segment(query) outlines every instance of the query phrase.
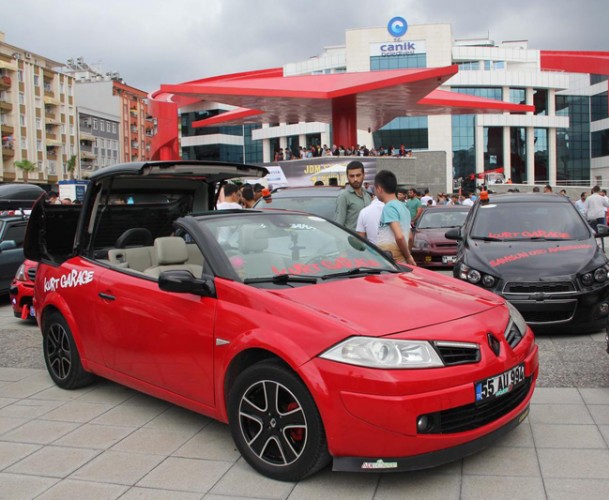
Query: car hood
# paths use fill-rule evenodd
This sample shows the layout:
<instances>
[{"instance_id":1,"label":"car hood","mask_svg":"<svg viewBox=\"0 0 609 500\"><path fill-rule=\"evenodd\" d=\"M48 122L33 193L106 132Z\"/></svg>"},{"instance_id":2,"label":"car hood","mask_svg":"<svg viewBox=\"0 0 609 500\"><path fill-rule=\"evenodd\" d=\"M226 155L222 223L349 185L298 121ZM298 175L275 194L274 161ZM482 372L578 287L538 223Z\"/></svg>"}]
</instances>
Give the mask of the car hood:
<instances>
[{"instance_id":1,"label":"car hood","mask_svg":"<svg viewBox=\"0 0 609 500\"><path fill-rule=\"evenodd\" d=\"M464 261L469 266L484 272L503 277L527 279L538 276L546 278L571 276L601 266L608 261L594 239L584 240L550 241L487 242L469 239Z\"/></svg>"},{"instance_id":2,"label":"car hood","mask_svg":"<svg viewBox=\"0 0 609 500\"><path fill-rule=\"evenodd\" d=\"M426 229L417 229L415 236L416 239L422 239L426 240L431 243L438 244L449 243L457 245L456 241L447 239L444 234L452 228L428 228Z\"/></svg>"},{"instance_id":3,"label":"car hood","mask_svg":"<svg viewBox=\"0 0 609 500\"><path fill-rule=\"evenodd\" d=\"M464 284L451 278L417 269L409 273L376 275L358 278L339 279L315 286L307 286L283 290L273 290L273 294L298 304L302 308L312 310L326 318L337 321L359 334L371 336L382 336L447 322L482 312L502 304L503 300L496 296L479 288L466 286L467 294L464 290Z\"/></svg>"}]
</instances>

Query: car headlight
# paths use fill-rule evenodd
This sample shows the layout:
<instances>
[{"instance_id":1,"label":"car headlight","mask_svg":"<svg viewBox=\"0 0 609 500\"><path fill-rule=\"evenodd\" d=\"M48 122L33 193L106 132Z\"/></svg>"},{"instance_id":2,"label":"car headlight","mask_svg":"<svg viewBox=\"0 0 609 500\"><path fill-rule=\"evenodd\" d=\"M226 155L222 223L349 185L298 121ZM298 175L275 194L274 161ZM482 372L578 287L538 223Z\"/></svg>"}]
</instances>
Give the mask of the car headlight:
<instances>
[{"instance_id":1,"label":"car headlight","mask_svg":"<svg viewBox=\"0 0 609 500\"><path fill-rule=\"evenodd\" d=\"M608 274L608 266L603 266L591 271L587 272L580 276L581 283L585 286L591 286L597 283L602 283L606 282L609 277Z\"/></svg>"},{"instance_id":2,"label":"car headlight","mask_svg":"<svg viewBox=\"0 0 609 500\"><path fill-rule=\"evenodd\" d=\"M603 267L599 268L594 271L594 280L600 283L605 282L607 279L607 271L608 270Z\"/></svg>"},{"instance_id":3,"label":"car headlight","mask_svg":"<svg viewBox=\"0 0 609 500\"><path fill-rule=\"evenodd\" d=\"M23 264L21 264L17 271L15 276L15 280L20 281L27 281L25 273L25 265Z\"/></svg>"},{"instance_id":4,"label":"car headlight","mask_svg":"<svg viewBox=\"0 0 609 500\"><path fill-rule=\"evenodd\" d=\"M497 278L491 275L483 273L464 264L461 264L459 268L458 277L463 280L476 285L481 284L487 288L491 288L495 286L497 282Z\"/></svg>"},{"instance_id":5,"label":"car headlight","mask_svg":"<svg viewBox=\"0 0 609 500\"><path fill-rule=\"evenodd\" d=\"M515 306L508 302L505 302L509 310L511 319L514 324L518 329L523 337L527 330L527 324L521 313L517 310Z\"/></svg>"},{"instance_id":6,"label":"car headlight","mask_svg":"<svg viewBox=\"0 0 609 500\"><path fill-rule=\"evenodd\" d=\"M415 238L413 246L414 249L423 250L430 248L430 243L426 240L421 239L417 239Z\"/></svg>"},{"instance_id":7,"label":"car headlight","mask_svg":"<svg viewBox=\"0 0 609 500\"><path fill-rule=\"evenodd\" d=\"M380 339L367 337L352 337L336 345L320 355L321 358L354 365L375 368L395 369L426 368L444 366L438 354L429 342L425 341Z\"/></svg>"}]
</instances>

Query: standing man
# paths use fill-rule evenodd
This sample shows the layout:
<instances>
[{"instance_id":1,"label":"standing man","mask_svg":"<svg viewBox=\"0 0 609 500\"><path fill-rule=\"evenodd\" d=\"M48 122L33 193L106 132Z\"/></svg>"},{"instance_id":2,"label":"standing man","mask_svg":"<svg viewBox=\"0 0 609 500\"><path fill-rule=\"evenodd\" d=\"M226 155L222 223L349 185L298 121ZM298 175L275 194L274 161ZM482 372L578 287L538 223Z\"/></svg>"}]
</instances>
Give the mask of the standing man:
<instances>
[{"instance_id":1,"label":"standing man","mask_svg":"<svg viewBox=\"0 0 609 500\"><path fill-rule=\"evenodd\" d=\"M372 201L370 205L361 210L358 217L356 229L357 233L362 237L368 239L371 243L376 244L377 242L380 220L383 208L385 204L376 197Z\"/></svg>"},{"instance_id":2,"label":"standing man","mask_svg":"<svg viewBox=\"0 0 609 500\"><path fill-rule=\"evenodd\" d=\"M217 210L242 209L242 207L240 203L241 199L241 194L238 185L230 183L226 183L223 187L224 200L217 204Z\"/></svg>"},{"instance_id":3,"label":"standing man","mask_svg":"<svg viewBox=\"0 0 609 500\"><path fill-rule=\"evenodd\" d=\"M410 188L407 193L408 198L405 203L410 213L412 224L414 224L420 216L424 208L421 200L417 197L416 192L413 188Z\"/></svg>"},{"instance_id":4,"label":"standing man","mask_svg":"<svg viewBox=\"0 0 609 500\"><path fill-rule=\"evenodd\" d=\"M396 176L391 172L384 170L380 170L375 177L375 192L379 200L385 204L382 211L378 230L377 245L384 250L390 251L393 257L397 261L402 261L412 265L416 265L408 247L408 242L411 221L409 212L407 208L403 203L398 201L396 196L397 184Z\"/></svg>"},{"instance_id":5,"label":"standing man","mask_svg":"<svg viewBox=\"0 0 609 500\"><path fill-rule=\"evenodd\" d=\"M584 204L585 216L596 234L598 225L606 223L606 212L609 205L609 200L600 194L601 188L596 184L592 189L592 194L585 200ZM601 238L601 245L604 252L604 238Z\"/></svg>"},{"instance_id":6,"label":"standing man","mask_svg":"<svg viewBox=\"0 0 609 500\"><path fill-rule=\"evenodd\" d=\"M586 215L585 208L586 192L582 192L580 195L580 199L575 202L575 205L579 212L585 217Z\"/></svg>"},{"instance_id":7,"label":"standing man","mask_svg":"<svg viewBox=\"0 0 609 500\"><path fill-rule=\"evenodd\" d=\"M356 230L357 219L360 211L371 203L371 197L369 193L362 188L364 177L364 166L360 161L354 160L347 165L346 170L348 185L340 194L337 199L337 203L335 217L336 222L353 231Z\"/></svg>"}]
</instances>

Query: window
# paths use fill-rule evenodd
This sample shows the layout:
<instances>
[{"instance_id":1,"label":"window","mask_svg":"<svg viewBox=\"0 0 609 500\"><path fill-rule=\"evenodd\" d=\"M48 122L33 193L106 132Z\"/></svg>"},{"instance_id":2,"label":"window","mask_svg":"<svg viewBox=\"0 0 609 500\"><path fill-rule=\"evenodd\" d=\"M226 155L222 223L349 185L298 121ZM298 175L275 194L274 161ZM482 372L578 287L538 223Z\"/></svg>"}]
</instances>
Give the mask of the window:
<instances>
[{"instance_id":1,"label":"window","mask_svg":"<svg viewBox=\"0 0 609 500\"><path fill-rule=\"evenodd\" d=\"M41 130L42 128L42 122L40 118L36 118L36 128L37 130Z\"/></svg>"},{"instance_id":2,"label":"window","mask_svg":"<svg viewBox=\"0 0 609 500\"><path fill-rule=\"evenodd\" d=\"M93 129L96 130L98 129L98 122L97 118L93 118L92 121L93 125Z\"/></svg>"},{"instance_id":3,"label":"window","mask_svg":"<svg viewBox=\"0 0 609 500\"><path fill-rule=\"evenodd\" d=\"M533 103L535 107L535 115L548 115L548 91L545 89L534 89Z\"/></svg>"},{"instance_id":4,"label":"window","mask_svg":"<svg viewBox=\"0 0 609 500\"><path fill-rule=\"evenodd\" d=\"M37 151L42 151L43 147L42 149L42 143L39 139L37 142L36 140Z\"/></svg>"},{"instance_id":5,"label":"window","mask_svg":"<svg viewBox=\"0 0 609 500\"><path fill-rule=\"evenodd\" d=\"M608 92L606 91L600 94L594 95L591 98L591 120L596 121L608 118L609 116L609 111Z\"/></svg>"},{"instance_id":6,"label":"window","mask_svg":"<svg viewBox=\"0 0 609 500\"><path fill-rule=\"evenodd\" d=\"M5 232L3 237L3 241L14 240L17 246L18 247L22 247L26 228L28 224L21 224L17 225L12 225L8 227Z\"/></svg>"},{"instance_id":7,"label":"window","mask_svg":"<svg viewBox=\"0 0 609 500\"><path fill-rule=\"evenodd\" d=\"M26 137L21 137L20 139L20 143L21 149L27 149L27 142Z\"/></svg>"},{"instance_id":8,"label":"window","mask_svg":"<svg viewBox=\"0 0 609 500\"><path fill-rule=\"evenodd\" d=\"M113 122L112 125L112 133L115 134L117 133L117 124Z\"/></svg>"},{"instance_id":9,"label":"window","mask_svg":"<svg viewBox=\"0 0 609 500\"><path fill-rule=\"evenodd\" d=\"M423 68L427 67L426 54L406 54L402 55L380 56L370 56L370 67L371 71L398 69L419 68Z\"/></svg>"},{"instance_id":10,"label":"window","mask_svg":"<svg viewBox=\"0 0 609 500\"><path fill-rule=\"evenodd\" d=\"M19 92L19 104L21 105L25 104L25 94L23 92Z\"/></svg>"},{"instance_id":11,"label":"window","mask_svg":"<svg viewBox=\"0 0 609 500\"><path fill-rule=\"evenodd\" d=\"M24 81L23 78L23 72L24 71L20 70L18 72L18 80L19 82L23 82Z\"/></svg>"},{"instance_id":12,"label":"window","mask_svg":"<svg viewBox=\"0 0 609 500\"><path fill-rule=\"evenodd\" d=\"M99 128L101 132L105 131L105 122L102 120L100 120L99 124Z\"/></svg>"},{"instance_id":13,"label":"window","mask_svg":"<svg viewBox=\"0 0 609 500\"><path fill-rule=\"evenodd\" d=\"M21 127L25 127L26 125L26 118L24 114L20 114L20 125Z\"/></svg>"},{"instance_id":14,"label":"window","mask_svg":"<svg viewBox=\"0 0 609 500\"><path fill-rule=\"evenodd\" d=\"M39 75L37 75L35 74L33 78L34 84L34 86L38 87L40 84L40 80Z\"/></svg>"},{"instance_id":15,"label":"window","mask_svg":"<svg viewBox=\"0 0 609 500\"><path fill-rule=\"evenodd\" d=\"M603 131L592 132L592 157L595 158L609 156L609 130L601 130Z\"/></svg>"}]
</instances>

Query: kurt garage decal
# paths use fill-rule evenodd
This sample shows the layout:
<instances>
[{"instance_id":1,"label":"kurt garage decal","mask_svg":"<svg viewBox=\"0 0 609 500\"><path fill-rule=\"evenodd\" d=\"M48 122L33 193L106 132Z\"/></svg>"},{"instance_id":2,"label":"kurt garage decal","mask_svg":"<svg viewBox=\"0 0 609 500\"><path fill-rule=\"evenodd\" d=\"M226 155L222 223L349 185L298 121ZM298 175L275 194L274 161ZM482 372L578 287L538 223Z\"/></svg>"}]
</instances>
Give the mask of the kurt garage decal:
<instances>
[{"instance_id":1,"label":"kurt garage decal","mask_svg":"<svg viewBox=\"0 0 609 500\"><path fill-rule=\"evenodd\" d=\"M81 286L93 282L94 271L82 270L83 271L73 270L71 272L56 278L44 278L44 292L55 291L59 288L68 288Z\"/></svg>"},{"instance_id":2,"label":"kurt garage decal","mask_svg":"<svg viewBox=\"0 0 609 500\"><path fill-rule=\"evenodd\" d=\"M522 259L524 259L536 256L572 251L583 249L589 249L593 246L589 244L575 244L577 245L572 245L557 247L542 248L529 251L514 253L516 254L507 255L490 261L490 266L494 268L503 265Z\"/></svg>"}]
</instances>

